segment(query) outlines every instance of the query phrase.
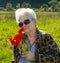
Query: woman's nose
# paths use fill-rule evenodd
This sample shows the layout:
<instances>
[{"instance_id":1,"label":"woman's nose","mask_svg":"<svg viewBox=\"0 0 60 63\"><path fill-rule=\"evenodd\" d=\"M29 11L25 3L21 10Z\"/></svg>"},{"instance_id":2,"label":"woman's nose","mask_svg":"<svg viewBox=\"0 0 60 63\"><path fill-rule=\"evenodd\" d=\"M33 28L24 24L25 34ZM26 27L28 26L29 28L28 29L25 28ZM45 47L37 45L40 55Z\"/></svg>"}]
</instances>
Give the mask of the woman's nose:
<instances>
[{"instance_id":1,"label":"woman's nose","mask_svg":"<svg viewBox=\"0 0 60 63\"><path fill-rule=\"evenodd\" d=\"M22 25L25 26L25 24Z\"/></svg>"}]
</instances>

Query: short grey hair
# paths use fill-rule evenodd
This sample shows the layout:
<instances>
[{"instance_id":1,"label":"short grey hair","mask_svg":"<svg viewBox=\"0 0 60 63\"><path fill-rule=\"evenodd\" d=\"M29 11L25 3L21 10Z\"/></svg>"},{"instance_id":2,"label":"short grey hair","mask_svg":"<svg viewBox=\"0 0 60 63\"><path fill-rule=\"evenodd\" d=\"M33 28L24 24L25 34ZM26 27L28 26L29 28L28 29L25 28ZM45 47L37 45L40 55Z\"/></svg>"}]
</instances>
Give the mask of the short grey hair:
<instances>
[{"instance_id":1,"label":"short grey hair","mask_svg":"<svg viewBox=\"0 0 60 63\"><path fill-rule=\"evenodd\" d=\"M16 10L15 13L15 17L18 24L19 22L19 17L23 15L25 15L23 14L27 12L29 14L30 18L34 20L35 22L36 20L36 15L33 9L27 8L20 8Z\"/></svg>"}]
</instances>

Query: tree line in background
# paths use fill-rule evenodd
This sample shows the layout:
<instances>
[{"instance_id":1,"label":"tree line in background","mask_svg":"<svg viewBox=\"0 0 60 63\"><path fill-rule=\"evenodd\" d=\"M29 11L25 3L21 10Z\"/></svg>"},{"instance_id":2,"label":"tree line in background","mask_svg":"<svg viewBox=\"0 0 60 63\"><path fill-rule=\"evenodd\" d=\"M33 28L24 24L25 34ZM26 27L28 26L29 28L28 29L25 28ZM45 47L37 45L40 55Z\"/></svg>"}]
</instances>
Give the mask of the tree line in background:
<instances>
[{"instance_id":1,"label":"tree line in background","mask_svg":"<svg viewBox=\"0 0 60 63\"><path fill-rule=\"evenodd\" d=\"M0 0L0 10L7 11L14 11L15 9L22 8L39 8L41 12L42 11L48 11L52 12L53 10L53 12L57 11L60 12L60 1L58 0Z\"/></svg>"}]
</instances>

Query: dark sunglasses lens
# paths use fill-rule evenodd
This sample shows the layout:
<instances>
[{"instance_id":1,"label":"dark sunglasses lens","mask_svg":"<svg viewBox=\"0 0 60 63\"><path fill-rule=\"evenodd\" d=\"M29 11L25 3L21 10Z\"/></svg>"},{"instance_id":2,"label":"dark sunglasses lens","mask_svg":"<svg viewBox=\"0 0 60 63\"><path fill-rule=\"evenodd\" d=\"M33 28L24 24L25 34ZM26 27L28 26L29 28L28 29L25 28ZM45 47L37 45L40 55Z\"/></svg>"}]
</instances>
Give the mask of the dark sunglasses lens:
<instances>
[{"instance_id":1,"label":"dark sunglasses lens","mask_svg":"<svg viewBox=\"0 0 60 63\"><path fill-rule=\"evenodd\" d=\"M21 21L19 24L19 27L22 27L23 25L23 23Z\"/></svg>"},{"instance_id":2,"label":"dark sunglasses lens","mask_svg":"<svg viewBox=\"0 0 60 63\"><path fill-rule=\"evenodd\" d=\"M28 19L24 21L24 24L29 24L30 22L30 20Z\"/></svg>"}]
</instances>

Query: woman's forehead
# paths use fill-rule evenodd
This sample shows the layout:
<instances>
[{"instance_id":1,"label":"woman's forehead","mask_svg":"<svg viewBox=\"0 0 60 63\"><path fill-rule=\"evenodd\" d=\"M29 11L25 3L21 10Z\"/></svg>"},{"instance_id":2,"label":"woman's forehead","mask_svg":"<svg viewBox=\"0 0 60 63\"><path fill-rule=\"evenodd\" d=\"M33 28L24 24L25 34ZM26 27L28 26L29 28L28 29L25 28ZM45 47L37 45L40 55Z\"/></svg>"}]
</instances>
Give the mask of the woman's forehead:
<instances>
[{"instance_id":1,"label":"woman's forehead","mask_svg":"<svg viewBox=\"0 0 60 63\"><path fill-rule=\"evenodd\" d=\"M25 14L19 17L19 21L24 21L26 19L30 19L30 16L27 14Z\"/></svg>"}]
</instances>

